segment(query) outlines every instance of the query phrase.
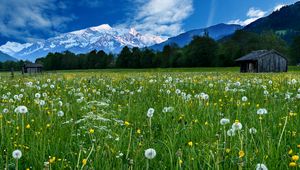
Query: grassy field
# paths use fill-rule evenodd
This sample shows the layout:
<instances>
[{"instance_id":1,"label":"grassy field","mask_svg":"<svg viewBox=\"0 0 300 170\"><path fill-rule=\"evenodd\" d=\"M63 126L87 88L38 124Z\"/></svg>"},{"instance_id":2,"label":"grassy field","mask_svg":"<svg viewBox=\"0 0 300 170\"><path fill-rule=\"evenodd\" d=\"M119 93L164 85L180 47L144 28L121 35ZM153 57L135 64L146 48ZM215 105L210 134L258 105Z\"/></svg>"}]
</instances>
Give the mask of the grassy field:
<instances>
[{"instance_id":1,"label":"grassy field","mask_svg":"<svg viewBox=\"0 0 300 170\"><path fill-rule=\"evenodd\" d=\"M132 70L97 70L46 72L41 75L25 76L16 73L14 78L10 78L9 73L1 73L0 89L1 93L0 118L0 169L143 169L254 169L258 168L279 169L298 168L300 149L300 121L299 117L300 107L300 75L297 67L291 67L289 73L251 74L242 74L238 73L239 68L167 69ZM146 150L150 148L155 150Z\"/></svg>"}]
</instances>

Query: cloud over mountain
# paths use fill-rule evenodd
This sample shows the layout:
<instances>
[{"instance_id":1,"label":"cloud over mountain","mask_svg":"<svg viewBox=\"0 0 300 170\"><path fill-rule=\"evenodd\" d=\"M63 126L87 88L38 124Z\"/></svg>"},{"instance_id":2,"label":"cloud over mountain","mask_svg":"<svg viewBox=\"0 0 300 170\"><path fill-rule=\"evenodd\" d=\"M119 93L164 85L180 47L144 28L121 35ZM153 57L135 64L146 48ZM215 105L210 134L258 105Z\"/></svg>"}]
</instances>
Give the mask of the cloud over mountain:
<instances>
[{"instance_id":1,"label":"cloud over mountain","mask_svg":"<svg viewBox=\"0 0 300 170\"><path fill-rule=\"evenodd\" d=\"M135 0L134 2L137 8L134 12L135 13L133 18L129 19L128 24L134 27L141 32L145 32L158 35L171 36L176 35L183 31L182 27L183 21L191 15L193 11L193 1L191 0Z\"/></svg>"},{"instance_id":2,"label":"cloud over mountain","mask_svg":"<svg viewBox=\"0 0 300 170\"><path fill-rule=\"evenodd\" d=\"M230 24L236 24L244 26L249 24L255 21L260 18L264 17L267 13L266 11L261 10L257 8L252 7L248 10L247 15L247 19L243 20L238 19L236 20L232 20L227 23Z\"/></svg>"}]
</instances>

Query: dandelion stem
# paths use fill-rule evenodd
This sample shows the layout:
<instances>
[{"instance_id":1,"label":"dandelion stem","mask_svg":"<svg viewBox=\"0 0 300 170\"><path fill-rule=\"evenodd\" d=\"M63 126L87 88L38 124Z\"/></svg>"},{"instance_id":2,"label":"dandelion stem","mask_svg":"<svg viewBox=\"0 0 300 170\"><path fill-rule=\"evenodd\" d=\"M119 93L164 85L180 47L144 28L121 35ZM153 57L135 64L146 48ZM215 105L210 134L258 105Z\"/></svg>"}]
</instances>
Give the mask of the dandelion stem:
<instances>
[{"instance_id":1,"label":"dandelion stem","mask_svg":"<svg viewBox=\"0 0 300 170\"><path fill-rule=\"evenodd\" d=\"M149 159L147 159L146 168L146 170L149 170Z\"/></svg>"},{"instance_id":2,"label":"dandelion stem","mask_svg":"<svg viewBox=\"0 0 300 170\"><path fill-rule=\"evenodd\" d=\"M82 149L81 151L81 147L80 149L77 162L76 168L78 169L79 167L79 163L81 155Z\"/></svg>"},{"instance_id":3,"label":"dandelion stem","mask_svg":"<svg viewBox=\"0 0 300 170\"><path fill-rule=\"evenodd\" d=\"M152 139L152 131L151 128L152 130L151 125L152 127L151 122L151 117L149 118L149 122L150 136L150 142Z\"/></svg>"},{"instance_id":4,"label":"dandelion stem","mask_svg":"<svg viewBox=\"0 0 300 170\"><path fill-rule=\"evenodd\" d=\"M286 116L285 119L285 123L281 133L280 138L279 140L277 150L280 146L283 135L284 132L287 124L288 116Z\"/></svg>"},{"instance_id":5,"label":"dandelion stem","mask_svg":"<svg viewBox=\"0 0 300 170\"><path fill-rule=\"evenodd\" d=\"M86 159L88 161L89 158L94 149L94 144L92 144L92 147ZM81 170L82 170L85 165L83 164L81 168Z\"/></svg>"},{"instance_id":6,"label":"dandelion stem","mask_svg":"<svg viewBox=\"0 0 300 170\"><path fill-rule=\"evenodd\" d=\"M18 170L18 159L16 159L16 170Z\"/></svg>"},{"instance_id":7,"label":"dandelion stem","mask_svg":"<svg viewBox=\"0 0 300 170\"><path fill-rule=\"evenodd\" d=\"M132 129L131 127L130 132L129 141L126 155L126 159L128 159L129 154L131 145L132 131Z\"/></svg>"}]
</instances>

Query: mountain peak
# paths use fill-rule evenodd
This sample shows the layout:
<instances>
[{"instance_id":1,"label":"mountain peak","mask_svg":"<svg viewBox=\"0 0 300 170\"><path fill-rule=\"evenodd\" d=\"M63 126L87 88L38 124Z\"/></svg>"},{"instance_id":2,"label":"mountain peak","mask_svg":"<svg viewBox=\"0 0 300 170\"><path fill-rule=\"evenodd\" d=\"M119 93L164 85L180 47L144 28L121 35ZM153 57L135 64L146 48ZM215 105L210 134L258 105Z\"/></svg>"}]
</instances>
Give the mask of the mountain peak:
<instances>
[{"instance_id":1,"label":"mountain peak","mask_svg":"<svg viewBox=\"0 0 300 170\"><path fill-rule=\"evenodd\" d=\"M92 30L95 31L109 30L113 29L112 28L109 24L104 24L97 26L89 28Z\"/></svg>"},{"instance_id":2,"label":"mountain peak","mask_svg":"<svg viewBox=\"0 0 300 170\"><path fill-rule=\"evenodd\" d=\"M133 35L133 36L137 36L139 33L135 30L137 29L131 28L130 29L129 33Z\"/></svg>"},{"instance_id":3,"label":"mountain peak","mask_svg":"<svg viewBox=\"0 0 300 170\"><path fill-rule=\"evenodd\" d=\"M33 43L28 43L22 44L15 42L11 42L9 41L4 44L5 45L0 46L0 50L5 53L11 55L12 55L16 52L18 52L27 47L31 46L32 44Z\"/></svg>"}]
</instances>

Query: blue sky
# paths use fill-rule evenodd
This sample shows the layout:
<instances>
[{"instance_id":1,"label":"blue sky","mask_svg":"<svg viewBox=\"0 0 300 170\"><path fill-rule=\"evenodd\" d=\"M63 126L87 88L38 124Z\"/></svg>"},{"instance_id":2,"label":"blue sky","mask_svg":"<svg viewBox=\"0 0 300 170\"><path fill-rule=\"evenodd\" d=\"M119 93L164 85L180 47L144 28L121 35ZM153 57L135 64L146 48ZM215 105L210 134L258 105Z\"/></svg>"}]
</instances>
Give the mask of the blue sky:
<instances>
[{"instance_id":1,"label":"blue sky","mask_svg":"<svg viewBox=\"0 0 300 170\"><path fill-rule=\"evenodd\" d=\"M193 29L206 27L220 23L227 23L246 24L269 14L278 6L295 3L297 0L75 0L0 0L0 45L6 43L6 41L29 42L47 38L66 32L104 24L108 24L114 27L133 27L142 33L148 33L165 36L173 36L185 31Z\"/></svg>"}]
</instances>

